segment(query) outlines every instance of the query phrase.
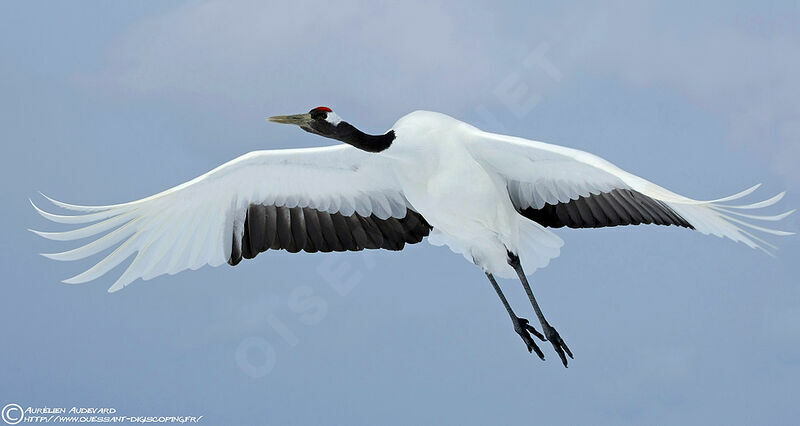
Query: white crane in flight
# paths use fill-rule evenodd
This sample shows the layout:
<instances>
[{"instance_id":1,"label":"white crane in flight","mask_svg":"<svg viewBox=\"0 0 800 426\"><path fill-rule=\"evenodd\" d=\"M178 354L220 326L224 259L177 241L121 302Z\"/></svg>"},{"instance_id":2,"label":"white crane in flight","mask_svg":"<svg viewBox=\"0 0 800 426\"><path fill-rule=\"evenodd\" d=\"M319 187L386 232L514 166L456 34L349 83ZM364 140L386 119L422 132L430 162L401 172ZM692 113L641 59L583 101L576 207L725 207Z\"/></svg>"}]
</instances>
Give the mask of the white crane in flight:
<instances>
[{"instance_id":1,"label":"white crane in flight","mask_svg":"<svg viewBox=\"0 0 800 426\"><path fill-rule=\"evenodd\" d=\"M752 221L779 221L793 212L767 216L747 213L777 203L784 194L746 206L727 203L755 192L758 185L729 197L702 202L676 194L623 170L601 158L579 150L483 131L439 112L415 111L401 118L385 135L367 135L338 117L329 107L318 107L305 114L270 117L273 122L297 125L305 131L344 142L340 145L306 149L267 150L248 153L190 181L139 201L103 206L80 206L48 199L62 209L82 212L76 215L55 215L34 207L45 219L64 224L93 224L65 232L32 232L52 240L73 240L102 235L77 249L43 256L62 261L82 259L117 245L115 249L86 271L63 282L81 283L97 279L134 254L134 259L108 291L117 291L140 277L145 280L207 265L235 264L268 250L323 252L374 249L401 250L406 243L417 243L427 236L433 245L445 245L482 269L496 291L527 348L544 360L544 355L531 336L551 343L565 366L572 353L554 327L545 318L533 294L526 275L558 256L564 241L548 228L586 228L643 224L674 225L730 239L765 251L772 246L754 233L788 235L792 233L754 225ZM541 333L513 311L494 277L519 278L542 327Z\"/></svg>"}]
</instances>

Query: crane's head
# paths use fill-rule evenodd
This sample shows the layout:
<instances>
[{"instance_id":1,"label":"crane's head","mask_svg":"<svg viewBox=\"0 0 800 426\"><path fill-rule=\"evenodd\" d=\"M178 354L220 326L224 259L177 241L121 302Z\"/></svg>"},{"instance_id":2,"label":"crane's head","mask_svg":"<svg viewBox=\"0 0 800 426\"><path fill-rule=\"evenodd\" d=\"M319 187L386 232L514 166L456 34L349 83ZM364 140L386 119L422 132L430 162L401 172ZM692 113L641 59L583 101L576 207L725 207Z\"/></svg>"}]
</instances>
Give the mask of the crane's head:
<instances>
[{"instance_id":1,"label":"crane's head","mask_svg":"<svg viewBox=\"0 0 800 426\"><path fill-rule=\"evenodd\" d=\"M384 135L367 135L343 120L329 107L321 106L315 108L304 114L268 117L269 121L285 124L293 124L308 132L322 136L339 140L369 152L379 152L387 149L395 138L394 131L390 131Z\"/></svg>"},{"instance_id":2,"label":"crane's head","mask_svg":"<svg viewBox=\"0 0 800 426\"><path fill-rule=\"evenodd\" d=\"M336 132L336 127L343 121L328 107L320 106L309 111L309 113L284 116L274 116L267 119L273 122L285 124L294 124L306 131L328 137L332 137Z\"/></svg>"}]
</instances>

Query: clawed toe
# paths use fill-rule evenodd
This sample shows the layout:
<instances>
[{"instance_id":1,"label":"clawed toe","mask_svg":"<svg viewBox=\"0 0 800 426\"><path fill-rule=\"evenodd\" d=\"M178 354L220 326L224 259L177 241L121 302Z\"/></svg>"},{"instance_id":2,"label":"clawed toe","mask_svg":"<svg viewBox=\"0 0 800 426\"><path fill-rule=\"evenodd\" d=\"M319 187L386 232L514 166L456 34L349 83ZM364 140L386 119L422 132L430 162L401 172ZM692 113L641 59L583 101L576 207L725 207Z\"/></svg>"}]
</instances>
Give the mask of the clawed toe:
<instances>
[{"instance_id":1,"label":"clawed toe","mask_svg":"<svg viewBox=\"0 0 800 426\"><path fill-rule=\"evenodd\" d=\"M568 368L567 354L571 359L575 359L574 358L572 353L564 341L554 327L544 322L543 327L544 335L547 340L551 342L552 345L558 354L561 359L564 366Z\"/></svg>"},{"instance_id":2,"label":"clawed toe","mask_svg":"<svg viewBox=\"0 0 800 426\"><path fill-rule=\"evenodd\" d=\"M514 321L514 328L517 333L522 339L526 345L529 352L536 352L540 359L545 360L544 354L532 338L531 334L543 341L545 341L545 337L529 324L528 320L524 318L520 318L516 317Z\"/></svg>"},{"instance_id":3,"label":"clawed toe","mask_svg":"<svg viewBox=\"0 0 800 426\"><path fill-rule=\"evenodd\" d=\"M540 333L533 327L529 325L527 320L525 320L525 328L528 332L532 334L542 341L547 341L547 340L544 335Z\"/></svg>"}]
</instances>

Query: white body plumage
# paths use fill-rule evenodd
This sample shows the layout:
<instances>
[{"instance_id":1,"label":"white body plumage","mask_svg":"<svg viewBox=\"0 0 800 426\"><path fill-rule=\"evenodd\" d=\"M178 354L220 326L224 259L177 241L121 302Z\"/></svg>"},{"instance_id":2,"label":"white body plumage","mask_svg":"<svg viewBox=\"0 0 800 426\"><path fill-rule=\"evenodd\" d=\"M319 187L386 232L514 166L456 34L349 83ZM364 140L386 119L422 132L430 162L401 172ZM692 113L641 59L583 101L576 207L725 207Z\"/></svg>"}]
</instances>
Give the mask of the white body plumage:
<instances>
[{"instance_id":1,"label":"white body plumage","mask_svg":"<svg viewBox=\"0 0 800 426\"><path fill-rule=\"evenodd\" d=\"M501 174L487 164L481 162L481 158L470 150L473 140L480 135L480 130L442 114L418 110L402 118L393 127L398 138L383 155L392 159L393 169L408 201L434 227L428 241L436 245L445 245L492 274L508 278L516 275L508 263L508 251L518 253L528 274L547 264L551 258L556 257L563 242L558 236L519 214L513 204L506 189L507 183Z\"/></svg>"}]
</instances>

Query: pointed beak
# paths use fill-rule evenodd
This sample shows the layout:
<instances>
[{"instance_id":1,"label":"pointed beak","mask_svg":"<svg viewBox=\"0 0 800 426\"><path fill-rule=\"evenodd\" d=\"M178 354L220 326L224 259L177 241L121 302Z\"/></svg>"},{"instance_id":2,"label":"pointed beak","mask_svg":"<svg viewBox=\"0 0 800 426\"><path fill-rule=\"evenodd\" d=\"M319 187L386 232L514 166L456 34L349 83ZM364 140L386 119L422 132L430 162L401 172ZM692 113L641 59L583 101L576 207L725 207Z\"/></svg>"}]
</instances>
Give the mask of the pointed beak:
<instances>
[{"instance_id":1,"label":"pointed beak","mask_svg":"<svg viewBox=\"0 0 800 426\"><path fill-rule=\"evenodd\" d=\"M313 121L310 114L306 113L307 114L300 114L284 116L277 116L269 117L268 120L272 122L284 124L291 124L301 126L307 125Z\"/></svg>"}]
</instances>

